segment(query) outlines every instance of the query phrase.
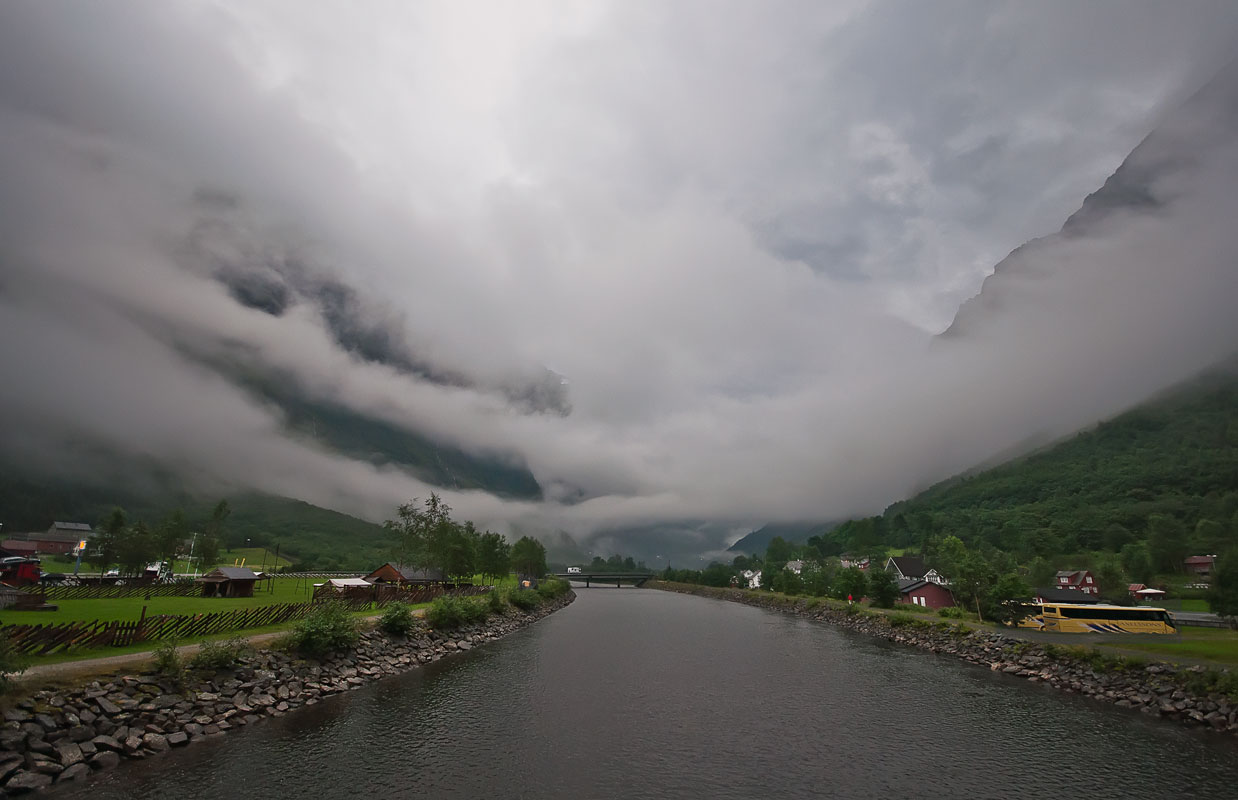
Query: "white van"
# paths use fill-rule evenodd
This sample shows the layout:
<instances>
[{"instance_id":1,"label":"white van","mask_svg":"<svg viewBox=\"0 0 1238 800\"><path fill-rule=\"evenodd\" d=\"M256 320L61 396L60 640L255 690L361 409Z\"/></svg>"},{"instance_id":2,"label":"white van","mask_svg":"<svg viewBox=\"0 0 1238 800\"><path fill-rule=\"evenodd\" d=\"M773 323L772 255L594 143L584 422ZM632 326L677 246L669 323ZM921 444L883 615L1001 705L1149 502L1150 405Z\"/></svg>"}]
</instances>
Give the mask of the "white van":
<instances>
[{"instance_id":1,"label":"white van","mask_svg":"<svg viewBox=\"0 0 1238 800\"><path fill-rule=\"evenodd\" d=\"M582 573L582 568L578 566L568 566L567 569L567 573L572 574L578 574Z\"/></svg>"}]
</instances>

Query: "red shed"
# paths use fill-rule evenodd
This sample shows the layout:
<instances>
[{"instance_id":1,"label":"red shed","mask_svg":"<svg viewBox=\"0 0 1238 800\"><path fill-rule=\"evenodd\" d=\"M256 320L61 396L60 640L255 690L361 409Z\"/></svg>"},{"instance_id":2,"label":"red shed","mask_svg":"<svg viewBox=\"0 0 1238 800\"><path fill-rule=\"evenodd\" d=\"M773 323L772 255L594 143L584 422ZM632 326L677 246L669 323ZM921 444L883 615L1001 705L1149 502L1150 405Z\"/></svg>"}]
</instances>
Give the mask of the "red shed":
<instances>
[{"instance_id":1,"label":"red shed","mask_svg":"<svg viewBox=\"0 0 1238 800\"><path fill-rule=\"evenodd\" d=\"M900 581L900 602L930 608L935 608L951 607L956 605L953 595L947 587L931 581L921 580Z\"/></svg>"}]
</instances>

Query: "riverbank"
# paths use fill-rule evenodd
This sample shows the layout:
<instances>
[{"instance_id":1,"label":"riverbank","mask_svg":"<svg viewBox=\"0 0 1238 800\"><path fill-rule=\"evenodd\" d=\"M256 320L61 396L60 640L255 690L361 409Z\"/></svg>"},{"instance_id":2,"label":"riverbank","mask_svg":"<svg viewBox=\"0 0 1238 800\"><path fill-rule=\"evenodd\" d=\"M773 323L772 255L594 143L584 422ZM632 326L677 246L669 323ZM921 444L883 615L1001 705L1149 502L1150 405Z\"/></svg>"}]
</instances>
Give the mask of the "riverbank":
<instances>
[{"instance_id":1,"label":"riverbank","mask_svg":"<svg viewBox=\"0 0 1238 800\"><path fill-rule=\"evenodd\" d=\"M770 609L828 623L940 655L952 657L1068 693L1080 694L1154 717L1232 735L1238 734L1238 672L1194 667L1183 668L1170 663L1107 655L1085 647L1026 641L997 632L956 624L944 619L897 613L888 615L866 611L858 606L836 606L816 598L789 597L761 592L649 581L646 588L696 595Z\"/></svg>"},{"instance_id":2,"label":"riverbank","mask_svg":"<svg viewBox=\"0 0 1238 800\"><path fill-rule=\"evenodd\" d=\"M571 592L527 612L512 608L484 622L447 632L434 631L421 622L407 637L393 638L375 630L364 630L357 647L322 660L308 660L280 650L260 650L242 658L234 667L208 674L192 674L181 687L154 672L101 678L71 689L40 689L23 698L10 700L0 727L0 779L6 796L34 791L53 784L85 779L95 771L110 769L127 760L147 758L284 715L329 697L487 643L531 624L573 602L575 594Z\"/></svg>"}]
</instances>

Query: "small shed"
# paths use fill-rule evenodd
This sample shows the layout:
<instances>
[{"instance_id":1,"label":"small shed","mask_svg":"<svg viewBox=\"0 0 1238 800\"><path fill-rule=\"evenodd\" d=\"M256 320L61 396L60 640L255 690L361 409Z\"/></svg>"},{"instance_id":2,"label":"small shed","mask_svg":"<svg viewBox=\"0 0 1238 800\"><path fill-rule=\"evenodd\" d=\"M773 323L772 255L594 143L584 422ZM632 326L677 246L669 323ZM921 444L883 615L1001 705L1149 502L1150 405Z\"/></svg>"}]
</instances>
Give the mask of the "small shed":
<instances>
[{"instance_id":1,"label":"small shed","mask_svg":"<svg viewBox=\"0 0 1238 800\"><path fill-rule=\"evenodd\" d=\"M254 588L259 576L247 567L226 567L218 567L195 581L203 585L203 597L252 597L254 593Z\"/></svg>"}]
</instances>

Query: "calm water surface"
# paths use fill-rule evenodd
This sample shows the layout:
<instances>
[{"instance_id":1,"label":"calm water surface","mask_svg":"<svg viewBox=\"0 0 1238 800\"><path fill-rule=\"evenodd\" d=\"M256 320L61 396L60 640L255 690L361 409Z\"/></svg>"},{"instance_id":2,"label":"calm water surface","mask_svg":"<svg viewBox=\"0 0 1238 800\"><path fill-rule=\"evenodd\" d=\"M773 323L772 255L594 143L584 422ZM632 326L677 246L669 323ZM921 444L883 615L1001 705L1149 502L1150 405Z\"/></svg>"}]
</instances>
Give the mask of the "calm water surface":
<instances>
[{"instance_id":1,"label":"calm water surface","mask_svg":"<svg viewBox=\"0 0 1238 800\"><path fill-rule=\"evenodd\" d=\"M521 632L492 644L237 733L144 763L124 765L87 786L53 795L64 798L344 798L353 796L459 798L609 798L644 793L663 798L832 797L836 798L965 797L980 798L1238 796L1238 746L944 658L934 657L819 624L736 604L647 590L581 589L576 603Z\"/></svg>"}]
</instances>

